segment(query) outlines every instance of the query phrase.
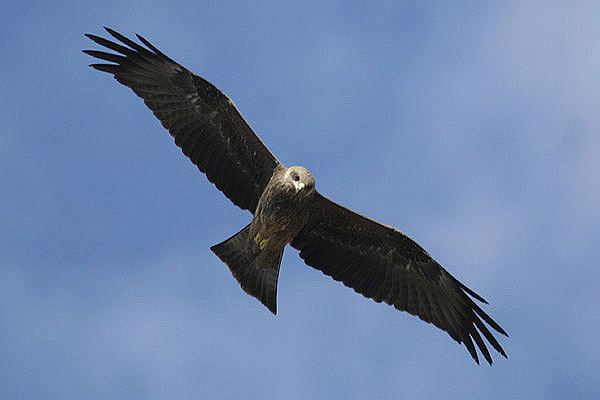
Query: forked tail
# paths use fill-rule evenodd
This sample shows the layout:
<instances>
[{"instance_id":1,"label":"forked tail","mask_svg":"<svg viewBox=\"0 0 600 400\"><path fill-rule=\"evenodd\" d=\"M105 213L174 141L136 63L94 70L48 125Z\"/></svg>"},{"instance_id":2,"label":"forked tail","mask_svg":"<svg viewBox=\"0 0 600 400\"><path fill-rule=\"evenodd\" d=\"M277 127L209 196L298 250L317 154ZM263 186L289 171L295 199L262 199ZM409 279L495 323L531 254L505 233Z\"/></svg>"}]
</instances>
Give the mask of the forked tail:
<instances>
[{"instance_id":1,"label":"forked tail","mask_svg":"<svg viewBox=\"0 0 600 400\"><path fill-rule=\"evenodd\" d=\"M228 267L232 274L246 293L256 298L274 314L276 314L276 305L277 283L283 248L276 251L269 249L260 250L259 246L249 238L250 224L228 239L210 248Z\"/></svg>"}]
</instances>

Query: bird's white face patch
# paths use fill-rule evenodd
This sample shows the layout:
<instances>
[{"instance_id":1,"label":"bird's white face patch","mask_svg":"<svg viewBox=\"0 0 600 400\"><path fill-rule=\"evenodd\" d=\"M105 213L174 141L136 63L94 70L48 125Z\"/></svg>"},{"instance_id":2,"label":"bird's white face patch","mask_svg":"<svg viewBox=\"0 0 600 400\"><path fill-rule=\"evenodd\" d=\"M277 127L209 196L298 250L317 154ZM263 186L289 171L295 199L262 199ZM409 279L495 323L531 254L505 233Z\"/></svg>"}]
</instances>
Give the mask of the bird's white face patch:
<instances>
[{"instance_id":1,"label":"bird's white face patch","mask_svg":"<svg viewBox=\"0 0 600 400\"><path fill-rule=\"evenodd\" d=\"M303 182L299 181L295 181L293 182L297 193L305 187L305 184Z\"/></svg>"}]
</instances>

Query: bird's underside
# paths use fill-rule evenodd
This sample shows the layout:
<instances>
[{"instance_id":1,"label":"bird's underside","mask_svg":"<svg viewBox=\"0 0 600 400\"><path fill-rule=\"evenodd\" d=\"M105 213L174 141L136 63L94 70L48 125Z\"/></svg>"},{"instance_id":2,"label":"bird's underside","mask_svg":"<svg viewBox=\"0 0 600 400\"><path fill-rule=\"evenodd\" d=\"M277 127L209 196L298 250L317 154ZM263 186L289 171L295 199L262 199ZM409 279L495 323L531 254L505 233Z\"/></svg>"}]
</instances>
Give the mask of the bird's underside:
<instances>
[{"instance_id":1,"label":"bird's underside","mask_svg":"<svg viewBox=\"0 0 600 400\"><path fill-rule=\"evenodd\" d=\"M476 346L491 365L492 359L484 339L502 355L506 354L487 326L505 336L505 331L474 302L487 303L484 299L452 276L415 242L398 230L360 215L324 197L316 190L313 176L303 167L284 167L260 140L229 98L207 81L191 72L168 57L141 36L136 35L145 47L106 27L108 32L117 42L89 34L85 36L113 52L83 50L89 55L110 63L91 64L95 69L112 74L118 82L132 89L146 104L169 132L183 152L235 205L254 214L251 223L229 239L211 248L218 257L226 263L245 291L259 300L275 314L277 282L283 249L288 243L299 251L300 257L309 265L376 302L384 302L434 325L445 331L456 341L464 344L475 361L479 363Z\"/></svg>"}]
</instances>

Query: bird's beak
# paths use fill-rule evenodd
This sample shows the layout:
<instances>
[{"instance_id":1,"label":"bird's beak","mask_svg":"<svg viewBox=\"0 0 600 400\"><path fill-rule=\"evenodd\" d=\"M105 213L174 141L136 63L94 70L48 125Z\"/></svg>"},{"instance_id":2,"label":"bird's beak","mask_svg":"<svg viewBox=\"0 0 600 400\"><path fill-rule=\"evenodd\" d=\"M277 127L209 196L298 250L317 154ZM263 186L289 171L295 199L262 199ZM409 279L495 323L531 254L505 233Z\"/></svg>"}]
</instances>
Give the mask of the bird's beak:
<instances>
[{"instance_id":1,"label":"bird's beak","mask_svg":"<svg viewBox=\"0 0 600 400\"><path fill-rule=\"evenodd\" d=\"M302 182L294 182L295 190L296 194L297 193L304 188L305 184Z\"/></svg>"}]
</instances>

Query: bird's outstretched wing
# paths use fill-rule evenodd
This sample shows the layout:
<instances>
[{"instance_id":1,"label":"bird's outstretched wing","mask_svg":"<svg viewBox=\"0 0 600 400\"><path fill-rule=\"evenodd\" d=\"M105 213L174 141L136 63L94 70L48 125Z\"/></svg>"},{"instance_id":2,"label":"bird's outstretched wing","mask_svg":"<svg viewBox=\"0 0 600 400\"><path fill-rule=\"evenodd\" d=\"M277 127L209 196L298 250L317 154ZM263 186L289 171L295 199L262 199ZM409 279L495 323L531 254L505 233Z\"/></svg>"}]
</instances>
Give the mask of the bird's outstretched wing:
<instances>
[{"instance_id":1,"label":"bird's outstretched wing","mask_svg":"<svg viewBox=\"0 0 600 400\"><path fill-rule=\"evenodd\" d=\"M300 257L308 264L376 302L384 302L402 311L406 311L444 330L457 342L464 343L474 360L479 363L473 340L487 361L492 365L492 359L480 332L501 355L507 356L484 322L503 335L508 334L478 306L472 298L485 303L486 301L451 275L415 242L401 232L360 215L316 193L311 219L290 244L300 251Z\"/></svg>"},{"instance_id":2,"label":"bird's outstretched wing","mask_svg":"<svg viewBox=\"0 0 600 400\"><path fill-rule=\"evenodd\" d=\"M234 204L253 213L263 190L279 162L258 137L229 98L209 82L191 72L168 57L141 36L137 35L144 47L109 28L105 28L109 34L122 43L117 43L92 34L85 34L89 39L115 52L84 50L86 54L112 63L91 64L92 68L112 74L118 82L132 89L146 104L169 132L183 152Z\"/></svg>"}]
</instances>

